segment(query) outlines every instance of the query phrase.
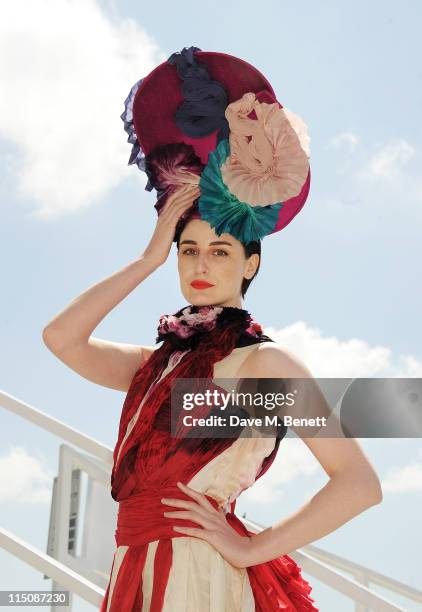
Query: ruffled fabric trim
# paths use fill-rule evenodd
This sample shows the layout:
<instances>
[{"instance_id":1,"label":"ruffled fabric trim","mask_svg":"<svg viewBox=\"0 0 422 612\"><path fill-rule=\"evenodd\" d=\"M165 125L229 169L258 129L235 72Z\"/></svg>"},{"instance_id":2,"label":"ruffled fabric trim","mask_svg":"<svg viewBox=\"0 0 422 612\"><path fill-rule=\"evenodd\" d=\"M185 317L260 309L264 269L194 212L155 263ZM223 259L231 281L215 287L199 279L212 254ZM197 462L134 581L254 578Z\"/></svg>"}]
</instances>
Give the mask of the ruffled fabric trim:
<instances>
[{"instance_id":1,"label":"ruffled fabric trim","mask_svg":"<svg viewBox=\"0 0 422 612\"><path fill-rule=\"evenodd\" d=\"M251 314L245 309L228 306L205 305L201 306L189 305L172 314L164 314L160 316L157 330L158 334L156 338L157 343L163 340L170 342L179 350L195 349L202 338L216 328L222 329L235 322L239 328L239 332L248 334L254 338L260 338L263 334L262 326L254 320Z\"/></svg>"},{"instance_id":2,"label":"ruffled fabric trim","mask_svg":"<svg viewBox=\"0 0 422 612\"><path fill-rule=\"evenodd\" d=\"M145 161L145 154L139 144L135 130L133 119L133 105L135 96L144 79L145 78L140 78L132 87L124 103L125 110L123 112L120 117L124 123L124 129L128 135L127 143L132 144L132 150L128 161L128 165L136 164L141 171L146 172ZM149 179L145 189L150 191L154 188Z\"/></svg>"},{"instance_id":3,"label":"ruffled fabric trim","mask_svg":"<svg viewBox=\"0 0 422 612\"><path fill-rule=\"evenodd\" d=\"M247 567L248 574L255 601L255 612L265 612L279 610L286 612L319 612L318 608L314 606L315 600L310 597L311 585L302 576L300 567L290 555L283 555L275 559L256 565ZM254 532L248 530L242 521L233 513L226 513L226 521L240 534L253 536Z\"/></svg>"},{"instance_id":4,"label":"ruffled fabric trim","mask_svg":"<svg viewBox=\"0 0 422 612\"><path fill-rule=\"evenodd\" d=\"M232 235L245 244L253 240L258 240L273 231L277 222L282 203L272 204L265 206L252 206L248 203L239 200L228 188L222 178L221 167L230 155L229 141L226 139L221 141L215 150L210 153L207 165L203 171L199 183L201 194L198 203L198 208L202 219L208 221L218 236L226 232Z\"/></svg>"},{"instance_id":5,"label":"ruffled fabric trim","mask_svg":"<svg viewBox=\"0 0 422 612\"><path fill-rule=\"evenodd\" d=\"M284 108L280 108L278 103L270 104L258 101L254 93L250 92L244 94L240 99L228 105L225 112L230 128L230 156L221 168L221 176L228 189L240 200L253 206L273 204L287 201L300 193L309 171L309 138L306 125L300 117ZM248 117L251 113L255 113L256 119Z\"/></svg>"}]
</instances>

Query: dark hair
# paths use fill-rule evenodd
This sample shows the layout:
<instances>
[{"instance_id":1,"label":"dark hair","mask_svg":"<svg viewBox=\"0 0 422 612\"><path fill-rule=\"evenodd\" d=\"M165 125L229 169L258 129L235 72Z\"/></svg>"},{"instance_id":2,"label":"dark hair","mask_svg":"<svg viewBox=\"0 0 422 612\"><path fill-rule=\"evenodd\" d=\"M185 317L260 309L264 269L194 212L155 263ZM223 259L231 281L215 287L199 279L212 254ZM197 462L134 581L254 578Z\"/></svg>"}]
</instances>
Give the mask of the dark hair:
<instances>
[{"instance_id":1,"label":"dark hair","mask_svg":"<svg viewBox=\"0 0 422 612\"><path fill-rule=\"evenodd\" d=\"M243 299L249 286L252 281L258 273L261 263L261 243L260 239L255 241L251 241L246 244L242 243L244 249L245 257L248 258L255 253L259 255L259 262L255 272L253 276L249 279L243 277L241 288L241 294Z\"/></svg>"},{"instance_id":2,"label":"dark hair","mask_svg":"<svg viewBox=\"0 0 422 612\"><path fill-rule=\"evenodd\" d=\"M251 241L247 243L242 243L243 248L245 257L248 258L255 253L259 255L259 262L254 274L250 279L243 278L241 286L241 294L243 299L250 284L255 277L258 273L261 263L261 243L260 239L255 241ZM179 250L179 246L181 231L176 232L175 239L177 250Z\"/></svg>"}]
</instances>

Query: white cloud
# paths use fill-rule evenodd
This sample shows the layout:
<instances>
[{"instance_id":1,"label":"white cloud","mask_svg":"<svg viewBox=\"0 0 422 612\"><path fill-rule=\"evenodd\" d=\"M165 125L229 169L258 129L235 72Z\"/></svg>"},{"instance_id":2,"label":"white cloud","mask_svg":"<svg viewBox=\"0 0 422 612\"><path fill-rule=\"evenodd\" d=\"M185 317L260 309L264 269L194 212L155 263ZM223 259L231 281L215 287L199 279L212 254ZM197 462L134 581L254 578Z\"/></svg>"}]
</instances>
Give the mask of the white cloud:
<instances>
[{"instance_id":1,"label":"white cloud","mask_svg":"<svg viewBox=\"0 0 422 612\"><path fill-rule=\"evenodd\" d=\"M411 355L405 355L400 358L404 366L398 366L397 369L396 376L406 378L406 377L413 378L422 378L422 363L415 358Z\"/></svg>"},{"instance_id":2,"label":"white cloud","mask_svg":"<svg viewBox=\"0 0 422 612\"><path fill-rule=\"evenodd\" d=\"M409 161L415 156L415 149L409 143L402 139L400 139L389 143L383 147L377 152L369 158L365 166L360 171L360 177L370 177L394 180L400 178Z\"/></svg>"},{"instance_id":3,"label":"white cloud","mask_svg":"<svg viewBox=\"0 0 422 612\"><path fill-rule=\"evenodd\" d=\"M42 218L49 218L90 206L114 188L122 178L129 175L136 176L145 186L147 178L134 166L126 167L131 150L120 116L124 108L124 101L134 83L166 58L152 38L133 20L108 17L94 0L39 0L35 2L15 1L2 4L0 19L0 76L4 90L0 98L0 137L13 146L13 163L7 154L7 168L13 175L18 193L36 206L34 214Z\"/></svg>"},{"instance_id":4,"label":"white cloud","mask_svg":"<svg viewBox=\"0 0 422 612\"><path fill-rule=\"evenodd\" d=\"M3 502L16 502L22 504L46 504L51 502L53 473L49 471L47 467L43 465L39 459L33 456L29 455L25 449L21 447L12 447L6 455L0 457L0 500Z\"/></svg>"},{"instance_id":5,"label":"white cloud","mask_svg":"<svg viewBox=\"0 0 422 612\"><path fill-rule=\"evenodd\" d=\"M382 481L382 488L384 492L400 493L407 492L422 491L422 462L414 462L403 467L391 469Z\"/></svg>"},{"instance_id":6,"label":"white cloud","mask_svg":"<svg viewBox=\"0 0 422 612\"><path fill-rule=\"evenodd\" d=\"M372 207L383 215L394 215L396 232L400 231L398 227L400 223L419 222L421 209L420 204L422 196L422 182L419 169L420 163L419 152L407 141L401 138L393 140L380 147L374 154L370 155L351 173L352 185L346 186L355 194L355 198L363 208L368 201L369 211Z\"/></svg>"},{"instance_id":7,"label":"white cloud","mask_svg":"<svg viewBox=\"0 0 422 612\"><path fill-rule=\"evenodd\" d=\"M350 152L354 151L357 146L359 142L359 137L352 132L346 131L340 133L333 137L329 141L329 145L337 149L346 146Z\"/></svg>"},{"instance_id":8,"label":"white cloud","mask_svg":"<svg viewBox=\"0 0 422 612\"><path fill-rule=\"evenodd\" d=\"M365 142L352 132L342 132L327 142L327 147L336 151L332 161L332 170L340 179L332 181L332 188L328 187L325 193L314 194L314 209L321 211L312 220L316 230L315 223L322 226L324 233L332 232L337 240L340 232L342 241L351 239L356 246L356 236L375 234L378 246L381 239L391 239L386 232L390 229L398 239L403 240L410 223L416 224L420 222L421 213L422 183L420 172L420 155L418 149L404 138L394 138L372 145L368 137Z\"/></svg>"},{"instance_id":9,"label":"white cloud","mask_svg":"<svg viewBox=\"0 0 422 612\"><path fill-rule=\"evenodd\" d=\"M395 466L388 471L381 481L383 492L396 494L409 492L422 491L422 448L418 448L417 453L418 457L413 461L403 466ZM395 450L395 454L399 456L406 451L409 439L389 439L388 444L392 442L402 446L402 450Z\"/></svg>"},{"instance_id":10,"label":"white cloud","mask_svg":"<svg viewBox=\"0 0 422 612\"><path fill-rule=\"evenodd\" d=\"M366 341L356 338L342 340L334 336L325 337L318 328L309 327L303 320L279 330L268 326L263 331L305 363L315 377L338 377L342 378L355 377L420 377L422 372L422 363L410 355L402 355L394 359L390 348L385 346L370 346Z\"/></svg>"}]
</instances>

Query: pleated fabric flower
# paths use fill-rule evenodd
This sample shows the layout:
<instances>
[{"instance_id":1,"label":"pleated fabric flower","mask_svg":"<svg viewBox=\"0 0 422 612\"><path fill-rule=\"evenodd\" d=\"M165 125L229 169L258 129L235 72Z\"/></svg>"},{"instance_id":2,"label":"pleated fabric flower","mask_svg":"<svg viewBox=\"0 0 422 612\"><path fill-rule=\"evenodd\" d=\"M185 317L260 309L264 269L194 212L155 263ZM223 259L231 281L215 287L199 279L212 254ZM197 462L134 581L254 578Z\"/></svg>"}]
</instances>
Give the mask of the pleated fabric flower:
<instances>
[{"instance_id":1,"label":"pleated fabric flower","mask_svg":"<svg viewBox=\"0 0 422 612\"><path fill-rule=\"evenodd\" d=\"M229 157L230 149L228 140L223 140L209 156L209 160L202 173L199 183L201 194L198 204L198 208L202 219L208 221L218 235L226 232L232 235L245 244L253 240L257 240L270 233L274 230L278 219L278 214L282 204L278 203L264 206L252 206L248 203L240 200L229 190L222 177L222 168Z\"/></svg>"},{"instance_id":2,"label":"pleated fabric flower","mask_svg":"<svg viewBox=\"0 0 422 612\"><path fill-rule=\"evenodd\" d=\"M308 174L309 138L306 125L301 118L285 108L281 108L277 102L272 104L257 101L255 93L250 92L244 94L241 99L228 105L225 113L230 127L230 156L223 165L221 171L223 179L228 188L238 199L248 203L252 206L263 206L285 201L299 194ZM256 118L250 118L252 111Z\"/></svg>"}]
</instances>

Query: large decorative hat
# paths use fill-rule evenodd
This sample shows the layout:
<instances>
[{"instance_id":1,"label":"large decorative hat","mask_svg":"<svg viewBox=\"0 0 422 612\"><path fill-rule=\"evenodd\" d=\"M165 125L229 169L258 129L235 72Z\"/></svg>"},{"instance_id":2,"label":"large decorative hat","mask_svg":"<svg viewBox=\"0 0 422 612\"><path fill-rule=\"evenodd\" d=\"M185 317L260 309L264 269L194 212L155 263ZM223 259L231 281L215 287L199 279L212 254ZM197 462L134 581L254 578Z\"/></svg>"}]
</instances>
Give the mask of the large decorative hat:
<instances>
[{"instance_id":1,"label":"large decorative hat","mask_svg":"<svg viewBox=\"0 0 422 612\"><path fill-rule=\"evenodd\" d=\"M218 236L226 231L245 244L281 230L292 220L305 204L310 189L309 140L306 125L300 117L282 106L266 78L253 66L241 59L224 53L206 52L192 46L172 55L149 74L135 83L125 101L125 109L121 116L132 149L128 164L135 164L149 176L145 190L157 189L156 209L159 215L170 193L184 184L199 185L200 195L178 223L192 216L208 221Z\"/></svg>"}]
</instances>

